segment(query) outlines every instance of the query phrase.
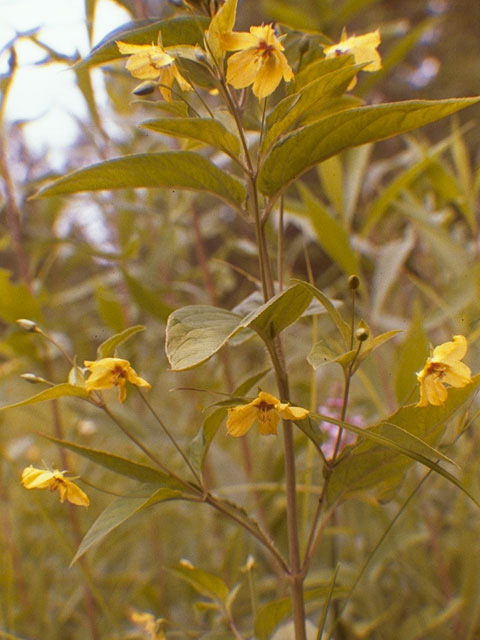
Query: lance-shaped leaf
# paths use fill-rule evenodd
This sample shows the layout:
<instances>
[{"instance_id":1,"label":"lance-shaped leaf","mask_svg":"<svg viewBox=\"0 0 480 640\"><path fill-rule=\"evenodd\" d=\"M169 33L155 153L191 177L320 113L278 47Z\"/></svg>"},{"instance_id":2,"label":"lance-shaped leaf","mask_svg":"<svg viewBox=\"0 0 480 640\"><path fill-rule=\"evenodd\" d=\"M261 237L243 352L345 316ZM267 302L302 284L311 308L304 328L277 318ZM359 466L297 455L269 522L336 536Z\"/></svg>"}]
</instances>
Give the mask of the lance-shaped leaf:
<instances>
[{"instance_id":1,"label":"lance-shaped leaf","mask_svg":"<svg viewBox=\"0 0 480 640\"><path fill-rule=\"evenodd\" d=\"M357 369L359 364L365 359L374 351L402 331L398 330L392 330L379 335L375 337L372 336L370 331L365 323L361 322L360 327L364 327L368 332L368 337L366 341L362 343L360 353L356 348L341 354L337 354L329 348L325 341L321 340L313 346L307 357L308 361L314 369L329 363L334 362L340 364L345 371L347 370L353 360L355 359L355 364L353 372Z\"/></svg>"},{"instance_id":2,"label":"lance-shaped leaf","mask_svg":"<svg viewBox=\"0 0 480 640\"><path fill-rule=\"evenodd\" d=\"M242 326L255 329L261 335L271 340L287 327L292 324L300 317L310 304L312 297L312 293L300 285L296 284L283 292L275 296L263 305L257 310L250 313L243 321Z\"/></svg>"},{"instance_id":3,"label":"lance-shaped leaf","mask_svg":"<svg viewBox=\"0 0 480 640\"><path fill-rule=\"evenodd\" d=\"M72 561L70 566L74 564L91 546L98 542L108 534L138 512L152 505L157 503L175 499L182 499L182 493L178 490L167 488L155 489L149 496L145 497L128 496L116 498L99 516L92 525L83 539Z\"/></svg>"},{"instance_id":4,"label":"lance-shaped leaf","mask_svg":"<svg viewBox=\"0 0 480 640\"><path fill-rule=\"evenodd\" d=\"M280 139L272 148L261 168L258 178L258 185L261 192L268 196L275 195L308 169L345 149L384 139L407 132L435 121L458 111L477 102L479 98L464 98L434 101L424 101L418 100L359 107L337 113L305 126Z\"/></svg>"},{"instance_id":5,"label":"lance-shaped leaf","mask_svg":"<svg viewBox=\"0 0 480 640\"><path fill-rule=\"evenodd\" d=\"M336 326L341 335L345 345L349 345L351 328L344 320L331 301L323 292L314 286L307 282L302 281L298 281L298 284L304 287L313 294L311 295L316 298L324 307Z\"/></svg>"},{"instance_id":6,"label":"lance-shaped leaf","mask_svg":"<svg viewBox=\"0 0 480 640\"><path fill-rule=\"evenodd\" d=\"M329 482L328 497L332 502L340 496L344 496L352 492L377 486L380 492L393 490L405 470L416 460L440 474L465 492L472 500L478 504L476 499L457 478L438 465L434 460L444 458L440 453L430 448L439 440L447 421L471 395L480 383L480 375L476 375L472 383L461 389L449 388L448 398L444 406L418 407L412 404L402 408L378 424L365 430L350 425L344 427L366 438L356 446L348 448L335 466ZM389 439L390 443L375 442L372 436ZM412 438L409 442L406 433Z\"/></svg>"},{"instance_id":7,"label":"lance-shaped leaf","mask_svg":"<svg viewBox=\"0 0 480 640\"><path fill-rule=\"evenodd\" d=\"M291 598L286 597L269 602L261 607L258 611L255 618L255 637L259 640L269 640L273 631L291 612L292 608ZM348 590L344 587L338 586L334 588L332 594L328 584L305 590L304 597L306 601L323 601L330 596L330 598L336 599L347 594Z\"/></svg>"},{"instance_id":8,"label":"lance-shaped leaf","mask_svg":"<svg viewBox=\"0 0 480 640\"><path fill-rule=\"evenodd\" d=\"M135 325L135 326L128 328L121 332L112 336L106 340L99 346L97 350L97 354L99 358L105 358L111 355L119 345L127 341L134 335L139 332L143 331L145 327L141 325Z\"/></svg>"},{"instance_id":9,"label":"lance-shaped leaf","mask_svg":"<svg viewBox=\"0 0 480 640\"><path fill-rule=\"evenodd\" d=\"M187 151L171 151L167 152L126 156L92 165L61 177L39 191L35 197L46 197L87 191L150 187L184 188L189 190L209 192L219 197L236 208L240 207L245 198L245 190L242 184L201 155Z\"/></svg>"},{"instance_id":10,"label":"lance-shaped leaf","mask_svg":"<svg viewBox=\"0 0 480 640\"><path fill-rule=\"evenodd\" d=\"M192 45L201 44L203 40L203 28L208 27L208 19L200 16L181 16L174 18L160 21L152 19L132 22L122 26L105 36L99 44L76 66L92 66L102 64L122 57L115 42L119 40L133 44L157 44L159 32L162 39L163 47L183 44Z\"/></svg>"},{"instance_id":11,"label":"lance-shaped leaf","mask_svg":"<svg viewBox=\"0 0 480 640\"><path fill-rule=\"evenodd\" d=\"M218 121L210 118L162 118L145 122L141 126L147 129L172 136L196 140L215 147L236 158L240 151L240 143L237 137L232 134Z\"/></svg>"},{"instance_id":12,"label":"lance-shaped leaf","mask_svg":"<svg viewBox=\"0 0 480 640\"><path fill-rule=\"evenodd\" d=\"M342 68L318 77L307 85L295 96L287 96L284 100L280 101L267 120L267 124L272 123L266 134L262 143L262 151L265 152L280 135L290 128L303 116L307 114L313 107L318 108L322 102L327 102L334 96L343 94L352 80L364 65L355 65ZM288 111L284 105L284 102L289 106Z\"/></svg>"},{"instance_id":13,"label":"lance-shaped leaf","mask_svg":"<svg viewBox=\"0 0 480 640\"><path fill-rule=\"evenodd\" d=\"M185 486L174 478L160 470L141 463L134 462L126 458L108 452L87 447L68 441L55 438L45 434L40 434L45 438L61 446L78 454L105 468L118 474L148 484L176 489L184 489Z\"/></svg>"},{"instance_id":14,"label":"lance-shaped leaf","mask_svg":"<svg viewBox=\"0 0 480 640\"><path fill-rule=\"evenodd\" d=\"M168 569L178 577L190 584L196 591L202 595L225 604L229 594L229 590L226 584L221 578L214 574L183 563Z\"/></svg>"},{"instance_id":15,"label":"lance-shaped leaf","mask_svg":"<svg viewBox=\"0 0 480 640\"><path fill-rule=\"evenodd\" d=\"M213 355L242 329L253 329L265 340L270 340L301 316L308 306L312 298L311 292L300 285L295 285L271 299L263 305L243 318L224 309L202 305L187 306L174 312L168 319L166 334L166 353L173 370L185 370L201 364Z\"/></svg>"},{"instance_id":16,"label":"lance-shaped leaf","mask_svg":"<svg viewBox=\"0 0 480 640\"><path fill-rule=\"evenodd\" d=\"M14 403L0 407L0 410L22 407L37 403L60 398L61 397L79 397L84 399L88 399L88 394L83 387L78 386L67 383L61 383L45 390L27 399Z\"/></svg>"}]
</instances>

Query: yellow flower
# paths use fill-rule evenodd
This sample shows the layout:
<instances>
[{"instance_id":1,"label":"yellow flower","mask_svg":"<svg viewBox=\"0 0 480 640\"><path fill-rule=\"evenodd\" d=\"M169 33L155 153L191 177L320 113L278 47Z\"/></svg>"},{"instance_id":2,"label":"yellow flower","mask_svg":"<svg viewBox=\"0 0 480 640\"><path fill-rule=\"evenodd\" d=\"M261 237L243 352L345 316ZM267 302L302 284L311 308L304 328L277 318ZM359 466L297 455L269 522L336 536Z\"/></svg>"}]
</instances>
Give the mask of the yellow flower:
<instances>
[{"instance_id":1,"label":"yellow flower","mask_svg":"<svg viewBox=\"0 0 480 640\"><path fill-rule=\"evenodd\" d=\"M151 385L145 380L139 377L128 361L123 359L109 357L94 361L85 361L83 365L89 369L90 375L85 384L86 391L109 389L118 386L119 390L119 400L124 403L126 396L126 380L137 386L150 389Z\"/></svg>"},{"instance_id":2,"label":"yellow flower","mask_svg":"<svg viewBox=\"0 0 480 640\"><path fill-rule=\"evenodd\" d=\"M230 50L239 51L229 58L227 70L227 82L237 89L246 87L253 83L253 92L257 98L261 99L266 97L276 89L282 78L287 82L293 79L294 75L283 52L284 48L279 38L277 38L271 25L250 27L250 33L244 32L228 32L220 35L220 43L223 50Z\"/></svg>"},{"instance_id":3,"label":"yellow flower","mask_svg":"<svg viewBox=\"0 0 480 640\"><path fill-rule=\"evenodd\" d=\"M271 394L261 391L255 400L245 405L230 408L228 412L227 427L228 433L233 436L238 437L244 435L252 426L256 419L259 424L260 435L276 434L279 418L290 420L301 420L307 417L309 411L303 408L292 406L288 403L283 403Z\"/></svg>"},{"instance_id":4,"label":"yellow flower","mask_svg":"<svg viewBox=\"0 0 480 640\"><path fill-rule=\"evenodd\" d=\"M465 356L467 349L467 339L462 335L455 335L452 342L442 343L434 349L432 356L428 358L423 369L416 374L420 387L420 399L416 406L425 406L429 404L440 406L444 404L448 394L447 390L444 386L445 383L457 388L461 388L472 382L470 368L460 361Z\"/></svg>"},{"instance_id":5,"label":"yellow flower","mask_svg":"<svg viewBox=\"0 0 480 640\"><path fill-rule=\"evenodd\" d=\"M129 618L134 625L147 635L150 640L166 640L166 637L161 627L166 621L164 618L160 618L156 619L153 614L146 612L139 612L132 609L129 613Z\"/></svg>"},{"instance_id":6,"label":"yellow flower","mask_svg":"<svg viewBox=\"0 0 480 640\"><path fill-rule=\"evenodd\" d=\"M38 469L31 465L22 472L21 482L26 489L40 488L39 489L47 488L51 491L57 490L60 495L60 500L62 504L67 499L71 503L78 506L88 506L90 502L88 496L74 483L70 480L64 477L65 471Z\"/></svg>"},{"instance_id":7,"label":"yellow flower","mask_svg":"<svg viewBox=\"0 0 480 640\"><path fill-rule=\"evenodd\" d=\"M172 101L171 89L175 80L183 91L191 90L191 86L183 77L178 70L174 58L168 54L166 50L157 45L140 45L130 44L120 41L115 41L121 54L129 54L131 56L126 63L126 67L133 77L144 80L153 79L158 79L160 92L163 98L168 102Z\"/></svg>"},{"instance_id":8,"label":"yellow flower","mask_svg":"<svg viewBox=\"0 0 480 640\"><path fill-rule=\"evenodd\" d=\"M344 29L339 43L324 48L324 53L327 58L345 54L351 54L354 56L355 64L361 64L368 63L362 70L371 72L376 71L382 68L381 57L377 50L381 41L379 30L373 31L360 36L347 37L346 29ZM354 78L347 89L353 88L356 83L356 78Z\"/></svg>"}]
</instances>

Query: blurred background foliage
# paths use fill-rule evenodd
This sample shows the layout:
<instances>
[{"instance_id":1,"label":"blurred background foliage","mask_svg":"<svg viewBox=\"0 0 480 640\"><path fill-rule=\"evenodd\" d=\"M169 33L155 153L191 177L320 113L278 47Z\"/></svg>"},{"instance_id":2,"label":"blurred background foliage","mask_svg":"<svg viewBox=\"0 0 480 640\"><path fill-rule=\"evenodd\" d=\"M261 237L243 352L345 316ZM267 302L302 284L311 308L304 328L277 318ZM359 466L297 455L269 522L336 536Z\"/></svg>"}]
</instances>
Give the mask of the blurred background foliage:
<instances>
[{"instance_id":1,"label":"blurred background foliage","mask_svg":"<svg viewBox=\"0 0 480 640\"><path fill-rule=\"evenodd\" d=\"M265 353L253 342L205 363L197 372L169 373L164 352L164 326L170 311L184 304L216 304L231 310L256 290L256 260L251 233L227 206L211 199L173 190L105 192L42 200L28 199L44 181L57 175L46 157L35 156L24 142L21 123L3 123L0 253L0 398L3 405L25 397L33 391L18 375L28 371L56 382L65 381L69 367L55 347L13 324L19 316L34 319L81 362L94 358L97 346L107 337L136 323L147 327L120 351L152 385L151 402L185 445L194 437L216 396L265 366ZM0 637L63 640L146 637L127 620L131 608L169 619L168 638L196 638L217 625L217 638L228 638L215 607L167 570L182 558L221 576L229 586L242 585L233 609L240 626L251 629L252 620L246 564L249 553L256 559L252 573L260 603L287 593L258 549L242 532L206 507L169 503L139 514L88 553L84 563L68 567L80 538L115 494L128 494L129 483L56 448L34 434L41 431L141 461L129 442L86 403L66 401L0 413ZM478 105L457 117L402 138L342 154L307 175L304 188L287 192L285 264L290 276L306 278L310 267L317 285L348 307L346 278L355 264L362 281L359 313L376 333L398 328L406 331L367 362L354 381L348 414L367 424L412 397L415 371L421 367L430 346L461 332L473 343L467 361L478 372L478 299L480 275L478 256ZM370 562L347 606L338 638L475 638L480 633L478 594L480 517L473 505L439 478L427 479ZM240 2L238 28L276 19L287 30L304 29L337 40L345 24L350 34L381 27L384 71L360 79L357 94L370 101L479 95L480 6L477 0L343 0L265 0ZM98 111L87 73L76 72L91 113L66 159L61 173L118 155L170 148L173 142L135 126L160 112L161 103L132 101L133 80L119 62L103 67L109 102ZM279 483L283 474L281 454L274 441L249 434L247 442L228 440L221 429L209 459L210 484L223 495L259 512L282 541L285 497ZM425 472L415 467L388 497L363 492L345 505L315 561L311 584L329 585L334 554L342 564L338 584L348 590L379 538ZM82 476L93 503L87 511L71 509L49 494L27 493L18 481L23 467L43 461ZM287 337L287 350L296 400L308 407L312 373L305 359L311 345L311 325L306 321ZM115 410L137 435L170 458L174 452L133 392L125 405ZM321 476L303 440L298 439L301 519L306 527ZM477 488L478 430L472 428L448 451L466 471L469 485ZM341 372L324 366L317 371L315 407L334 407L341 390ZM133 19L173 16L180 8L162 0L123 0ZM327 317L319 316L317 335L328 341L334 333ZM316 220L332 220L333 234L325 239L314 224ZM322 604L311 601L308 612L318 621ZM453 443L463 422L451 426L446 443ZM3 77L2 97L7 100L9 77ZM96 2L86 1L91 16Z\"/></svg>"}]
</instances>

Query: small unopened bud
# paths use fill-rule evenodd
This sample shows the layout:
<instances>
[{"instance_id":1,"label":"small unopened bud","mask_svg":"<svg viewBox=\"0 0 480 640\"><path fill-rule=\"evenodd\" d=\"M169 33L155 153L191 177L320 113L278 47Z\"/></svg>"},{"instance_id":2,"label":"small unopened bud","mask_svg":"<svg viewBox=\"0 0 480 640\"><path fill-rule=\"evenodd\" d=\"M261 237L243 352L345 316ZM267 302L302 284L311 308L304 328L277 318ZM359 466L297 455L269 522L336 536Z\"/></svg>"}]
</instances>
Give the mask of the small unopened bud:
<instances>
[{"instance_id":1,"label":"small unopened bud","mask_svg":"<svg viewBox=\"0 0 480 640\"><path fill-rule=\"evenodd\" d=\"M248 571L252 571L255 567L256 565L254 557L250 554L249 555L245 565L245 569Z\"/></svg>"},{"instance_id":2,"label":"small unopened bud","mask_svg":"<svg viewBox=\"0 0 480 640\"><path fill-rule=\"evenodd\" d=\"M23 319L17 319L16 322L21 328L28 332L33 332L37 331L37 324L33 321L26 319L21 318Z\"/></svg>"},{"instance_id":3,"label":"small unopened bud","mask_svg":"<svg viewBox=\"0 0 480 640\"><path fill-rule=\"evenodd\" d=\"M181 566L188 569L194 569L194 565L187 559L183 558L179 561L180 566Z\"/></svg>"},{"instance_id":4,"label":"small unopened bud","mask_svg":"<svg viewBox=\"0 0 480 640\"><path fill-rule=\"evenodd\" d=\"M369 336L369 334L368 330L362 327L359 327L355 332L355 336L358 341L363 342L367 340Z\"/></svg>"},{"instance_id":5,"label":"small unopened bud","mask_svg":"<svg viewBox=\"0 0 480 640\"><path fill-rule=\"evenodd\" d=\"M40 383L46 383L47 381L43 378L31 373L25 373L20 375L21 378L28 382L33 384Z\"/></svg>"},{"instance_id":6,"label":"small unopened bud","mask_svg":"<svg viewBox=\"0 0 480 640\"><path fill-rule=\"evenodd\" d=\"M357 275L350 275L347 281L347 286L352 290L357 290L360 284L360 281Z\"/></svg>"},{"instance_id":7,"label":"small unopened bud","mask_svg":"<svg viewBox=\"0 0 480 640\"><path fill-rule=\"evenodd\" d=\"M134 95L141 96L149 95L153 93L157 87L156 83L149 80L143 82L135 88L132 92Z\"/></svg>"}]
</instances>

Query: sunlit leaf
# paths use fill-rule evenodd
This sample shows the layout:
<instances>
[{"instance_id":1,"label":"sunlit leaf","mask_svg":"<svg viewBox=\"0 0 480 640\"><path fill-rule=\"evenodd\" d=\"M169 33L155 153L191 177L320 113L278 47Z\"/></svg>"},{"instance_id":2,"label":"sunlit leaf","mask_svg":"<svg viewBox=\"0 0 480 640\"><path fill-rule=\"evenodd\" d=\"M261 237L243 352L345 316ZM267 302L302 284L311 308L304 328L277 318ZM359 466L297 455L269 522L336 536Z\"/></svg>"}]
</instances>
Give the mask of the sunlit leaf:
<instances>
[{"instance_id":1,"label":"sunlit leaf","mask_svg":"<svg viewBox=\"0 0 480 640\"><path fill-rule=\"evenodd\" d=\"M148 121L141 124L142 127L150 130L180 138L184 137L193 140L197 140L219 149L231 156L238 157L240 150L240 143L237 137L232 134L218 121L210 118L163 118Z\"/></svg>"},{"instance_id":2,"label":"sunlit leaf","mask_svg":"<svg viewBox=\"0 0 480 640\"><path fill-rule=\"evenodd\" d=\"M88 394L84 388L67 383L62 383L51 387L31 397L21 401L0 407L0 410L3 410L22 407L37 403L60 398L61 397L77 397L85 399L88 399Z\"/></svg>"},{"instance_id":3,"label":"sunlit leaf","mask_svg":"<svg viewBox=\"0 0 480 640\"><path fill-rule=\"evenodd\" d=\"M190 190L210 192L238 208L245 198L245 191L242 184L220 169L204 156L188 151L169 151L161 153L143 154L127 156L96 164L63 176L39 191L35 197L46 197L88 191L146 187L154 188L165 187L170 189L181 188Z\"/></svg>"},{"instance_id":4,"label":"sunlit leaf","mask_svg":"<svg viewBox=\"0 0 480 640\"><path fill-rule=\"evenodd\" d=\"M163 46L171 46L179 44L188 44L193 45L203 43L203 27L207 27L209 19L199 16L181 16L164 20L149 19L133 22L123 25L107 35L102 40L77 66L89 66L102 64L122 57L115 42L119 40L134 44L156 44L158 39L159 31L162 35Z\"/></svg>"},{"instance_id":5,"label":"sunlit leaf","mask_svg":"<svg viewBox=\"0 0 480 640\"><path fill-rule=\"evenodd\" d=\"M45 438L92 461L93 462L123 476L148 484L176 489L183 488L183 485L162 471L141 463L134 462L126 458L108 452L87 447L68 441L52 437L45 434L40 434Z\"/></svg>"},{"instance_id":6,"label":"sunlit leaf","mask_svg":"<svg viewBox=\"0 0 480 640\"><path fill-rule=\"evenodd\" d=\"M204 362L219 350L240 328L241 317L226 310L214 307L202 305L192 305L177 310L171 314L167 322L166 337L166 351L167 357L173 370L183 370L188 369Z\"/></svg>"},{"instance_id":7,"label":"sunlit leaf","mask_svg":"<svg viewBox=\"0 0 480 640\"><path fill-rule=\"evenodd\" d=\"M92 547L96 543L135 514L148 507L157 503L182 497L181 491L167 488L156 489L149 497L118 497L102 512L92 525L83 539L71 563L71 566Z\"/></svg>"},{"instance_id":8,"label":"sunlit leaf","mask_svg":"<svg viewBox=\"0 0 480 640\"><path fill-rule=\"evenodd\" d=\"M353 274L360 272L360 266L358 258L350 245L349 235L339 219L334 218L327 210L320 200L317 199L305 185L299 183L298 187L303 201L303 207L308 216L320 245L324 250L332 259L344 272L347 276Z\"/></svg>"},{"instance_id":9,"label":"sunlit leaf","mask_svg":"<svg viewBox=\"0 0 480 640\"><path fill-rule=\"evenodd\" d=\"M192 566L188 566L186 563L170 567L169 570L177 576L188 583L200 594L221 602L225 603L229 593L229 589L223 580L214 574Z\"/></svg>"},{"instance_id":10,"label":"sunlit leaf","mask_svg":"<svg viewBox=\"0 0 480 640\"><path fill-rule=\"evenodd\" d=\"M138 325L128 328L121 332L111 337L106 340L99 346L97 350L97 354L99 358L105 358L111 355L119 345L127 341L134 335L139 332L143 331L145 327L141 325Z\"/></svg>"},{"instance_id":11,"label":"sunlit leaf","mask_svg":"<svg viewBox=\"0 0 480 640\"><path fill-rule=\"evenodd\" d=\"M477 375L471 384L461 389L449 389L448 398L444 406L438 407L434 406L420 407L409 405L402 408L378 424L365 430L349 425L347 429L365 437L357 446L349 447L336 465L331 476L328 491L329 501L352 492L376 486L378 491L395 486L402 473L416 460L440 474L461 489L476 503L476 499L457 478L436 463L436 459L442 458L438 451L429 453L425 446L431 447L439 440L447 421L472 394L480 383L480 375ZM385 437L391 442L382 444L373 441L371 435ZM391 427L399 427L401 431L396 431ZM413 437L409 442L406 433Z\"/></svg>"},{"instance_id":12,"label":"sunlit leaf","mask_svg":"<svg viewBox=\"0 0 480 640\"><path fill-rule=\"evenodd\" d=\"M275 195L308 169L344 149L394 136L428 124L478 102L478 97L435 101L408 101L359 107L335 114L299 129L279 140L272 148L259 172L258 183L261 192L269 196Z\"/></svg>"}]
</instances>

